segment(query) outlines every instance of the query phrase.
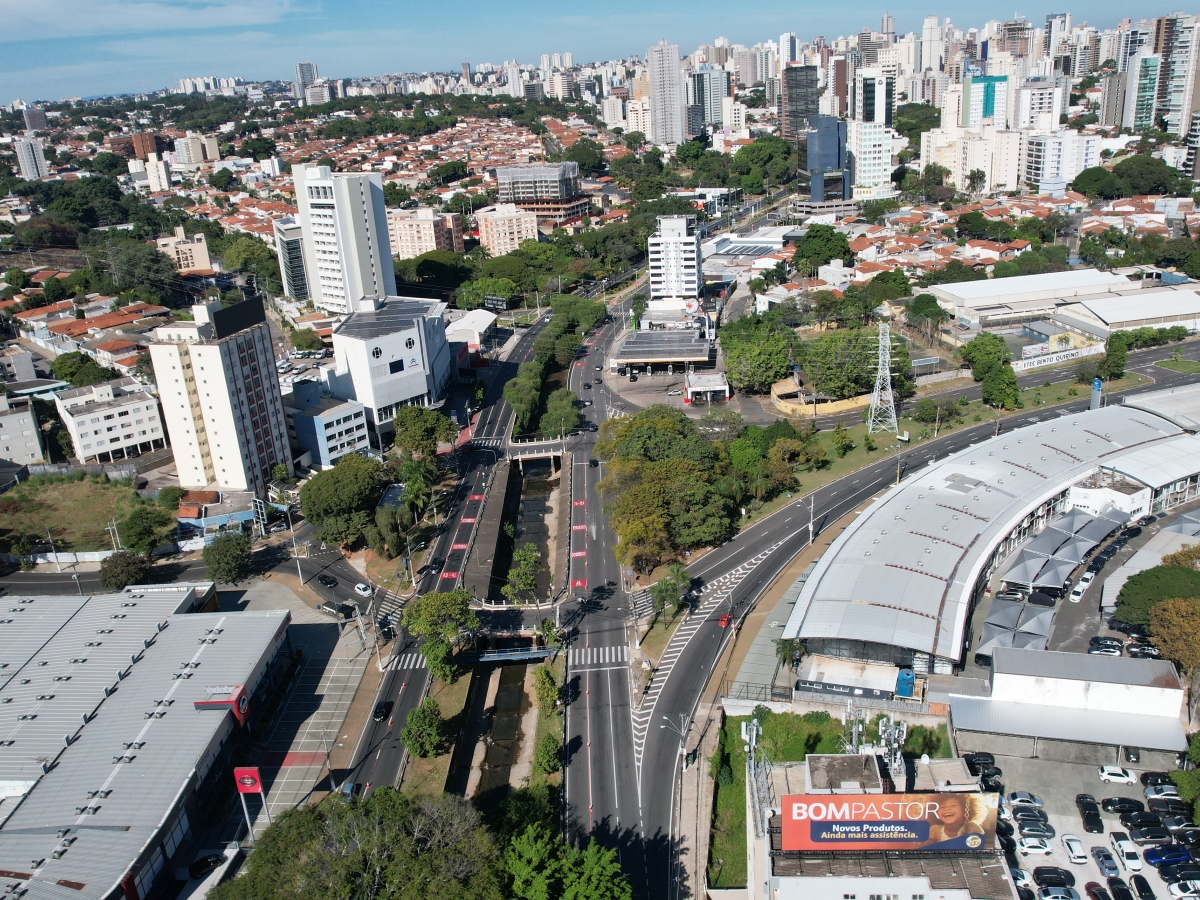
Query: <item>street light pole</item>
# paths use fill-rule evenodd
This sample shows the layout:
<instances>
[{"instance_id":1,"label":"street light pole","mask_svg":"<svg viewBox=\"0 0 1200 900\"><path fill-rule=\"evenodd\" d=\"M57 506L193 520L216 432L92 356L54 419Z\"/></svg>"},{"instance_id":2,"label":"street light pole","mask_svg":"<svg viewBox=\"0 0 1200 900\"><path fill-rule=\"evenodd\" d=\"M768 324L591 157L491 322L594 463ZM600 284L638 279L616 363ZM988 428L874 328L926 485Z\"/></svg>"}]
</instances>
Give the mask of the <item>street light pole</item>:
<instances>
[{"instance_id":1,"label":"street light pole","mask_svg":"<svg viewBox=\"0 0 1200 900\"><path fill-rule=\"evenodd\" d=\"M290 505L286 511L290 531L293 544L293 554L296 561L298 577L302 587L304 583L304 580L299 560L298 548L296 543L295 532L290 513Z\"/></svg>"}]
</instances>

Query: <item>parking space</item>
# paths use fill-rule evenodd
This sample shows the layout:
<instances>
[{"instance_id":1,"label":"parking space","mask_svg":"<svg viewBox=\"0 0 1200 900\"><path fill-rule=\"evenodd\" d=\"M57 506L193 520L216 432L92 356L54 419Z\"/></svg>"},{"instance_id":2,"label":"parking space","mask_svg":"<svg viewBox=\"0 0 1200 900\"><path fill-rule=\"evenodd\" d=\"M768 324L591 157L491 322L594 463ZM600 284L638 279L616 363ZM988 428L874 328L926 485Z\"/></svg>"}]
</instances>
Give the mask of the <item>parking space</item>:
<instances>
[{"instance_id":1,"label":"parking space","mask_svg":"<svg viewBox=\"0 0 1200 900\"><path fill-rule=\"evenodd\" d=\"M1090 834L1085 832L1075 801L1077 794L1091 794L1099 804L1109 797L1124 797L1144 801L1142 784L1105 784L1098 776L1096 766L1075 764L1044 760L996 756L996 764L1003 772L1002 779L1006 792L1027 791L1044 799L1044 809L1056 836L1049 841L1053 851L1049 856L1014 854L1009 860L1031 874L1034 868L1040 866L1057 866L1072 873L1082 900L1088 900L1083 886L1088 882L1097 882L1108 891L1106 881L1091 853L1092 847L1103 846L1111 851L1110 834L1115 831L1129 831L1121 825L1118 814L1101 811L1105 834ZM1063 834L1075 835L1081 841L1088 855L1086 864L1071 863L1061 841ZM1147 879L1158 900L1170 897L1166 884L1153 866L1144 863L1140 873ZM1128 883L1130 873L1123 868L1119 876ZM1140 776L1144 769L1133 769L1135 776ZM1139 854L1149 847L1139 848Z\"/></svg>"}]
</instances>

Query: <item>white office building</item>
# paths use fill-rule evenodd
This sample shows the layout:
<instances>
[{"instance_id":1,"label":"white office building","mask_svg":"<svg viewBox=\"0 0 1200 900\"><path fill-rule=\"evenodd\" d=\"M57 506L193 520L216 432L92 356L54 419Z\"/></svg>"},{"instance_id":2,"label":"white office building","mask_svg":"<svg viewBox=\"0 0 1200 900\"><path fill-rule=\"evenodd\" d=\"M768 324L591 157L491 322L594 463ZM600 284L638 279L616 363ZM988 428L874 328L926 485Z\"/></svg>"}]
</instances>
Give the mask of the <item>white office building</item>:
<instances>
[{"instance_id":1,"label":"white office building","mask_svg":"<svg viewBox=\"0 0 1200 900\"><path fill-rule=\"evenodd\" d=\"M156 153L150 153L147 157L145 168L148 190L152 193L168 191L172 190L171 170L169 164Z\"/></svg>"},{"instance_id":2,"label":"white office building","mask_svg":"<svg viewBox=\"0 0 1200 900\"><path fill-rule=\"evenodd\" d=\"M21 177L28 181L38 180L49 175L49 167L43 153L43 146L41 140L34 138L26 138L15 142L15 148Z\"/></svg>"},{"instance_id":3,"label":"white office building","mask_svg":"<svg viewBox=\"0 0 1200 900\"><path fill-rule=\"evenodd\" d=\"M261 301L247 300L224 309L217 303L193 306L194 321L181 321L157 328L149 348L180 483L183 488L204 488L215 484L219 490L249 491L262 496L272 480L272 468L279 463L293 469L271 338Z\"/></svg>"},{"instance_id":4,"label":"white office building","mask_svg":"<svg viewBox=\"0 0 1200 900\"><path fill-rule=\"evenodd\" d=\"M130 376L61 392L55 395L55 402L61 419L71 438L75 457L81 463L105 463L140 455L166 446L166 437L157 401L148 387Z\"/></svg>"},{"instance_id":5,"label":"white office building","mask_svg":"<svg viewBox=\"0 0 1200 900\"><path fill-rule=\"evenodd\" d=\"M303 233L305 269L308 277L309 296L317 307L336 314L355 312L365 298L376 299L395 294L396 290L381 176L377 173L344 174L331 172L328 167L300 165L292 169L299 221Z\"/></svg>"},{"instance_id":6,"label":"white office building","mask_svg":"<svg viewBox=\"0 0 1200 900\"><path fill-rule=\"evenodd\" d=\"M695 298L700 296L703 286L701 240L696 228L695 218L690 216L662 216L657 219L657 230L648 240L649 270L652 299L683 298Z\"/></svg>"},{"instance_id":7,"label":"white office building","mask_svg":"<svg viewBox=\"0 0 1200 900\"><path fill-rule=\"evenodd\" d=\"M650 90L651 130L646 133L651 142L659 146L676 146L686 141L686 118L684 89L678 45L668 45L665 40L647 51L646 60Z\"/></svg>"},{"instance_id":8,"label":"white office building","mask_svg":"<svg viewBox=\"0 0 1200 900\"><path fill-rule=\"evenodd\" d=\"M892 136L891 129L881 121L867 122L852 119L847 124L847 150L853 187L854 200L873 200L893 197L896 192L891 180Z\"/></svg>"},{"instance_id":9,"label":"white office building","mask_svg":"<svg viewBox=\"0 0 1200 900\"><path fill-rule=\"evenodd\" d=\"M333 334L335 369L328 377L329 389L336 398L359 401L365 409L375 446L385 446L394 430L392 423L398 408L408 405L432 406L444 400L453 374L451 356L445 333L444 313L447 305L439 301L393 297L380 301L372 307L354 312L335 327Z\"/></svg>"}]
</instances>

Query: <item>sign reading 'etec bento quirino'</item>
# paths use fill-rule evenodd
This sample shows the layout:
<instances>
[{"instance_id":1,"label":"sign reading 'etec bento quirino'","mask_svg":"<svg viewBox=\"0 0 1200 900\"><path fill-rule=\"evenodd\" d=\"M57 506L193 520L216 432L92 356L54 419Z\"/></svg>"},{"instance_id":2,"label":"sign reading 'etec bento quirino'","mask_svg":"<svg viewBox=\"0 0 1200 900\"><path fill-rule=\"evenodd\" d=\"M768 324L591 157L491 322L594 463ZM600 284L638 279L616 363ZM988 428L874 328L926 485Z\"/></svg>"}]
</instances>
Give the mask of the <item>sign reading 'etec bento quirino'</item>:
<instances>
[{"instance_id":1,"label":"sign reading 'etec bento quirino'","mask_svg":"<svg viewBox=\"0 0 1200 900\"><path fill-rule=\"evenodd\" d=\"M857 794L787 795L782 798L782 849L786 851L889 850L994 850L999 795L988 793L945 793L941 794Z\"/></svg>"}]
</instances>

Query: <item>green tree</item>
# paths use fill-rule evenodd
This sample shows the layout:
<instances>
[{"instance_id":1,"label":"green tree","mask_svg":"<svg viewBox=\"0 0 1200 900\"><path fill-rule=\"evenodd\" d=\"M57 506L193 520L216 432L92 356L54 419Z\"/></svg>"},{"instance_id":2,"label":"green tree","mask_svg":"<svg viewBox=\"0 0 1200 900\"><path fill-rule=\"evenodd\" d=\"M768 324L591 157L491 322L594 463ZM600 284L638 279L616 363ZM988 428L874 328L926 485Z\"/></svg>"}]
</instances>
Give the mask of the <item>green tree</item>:
<instances>
[{"instance_id":1,"label":"green tree","mask_svg":"<svg viewBox=\"0 0 1200 900\"><path fill-rule=\"evenodd\" d=\"M605 159L601 145L596 142L586 138L579 138L566 152L563 157L566 161L575 161L579 166L580 174L586 176L593 176L602 174L606 168Z\"/></svg>"},{"instance_id":2,"label":"green tree","mask_svg":"<svg viewBox=\"0 0 1200 900\"><path fill-rule=\"evenodd\" d=\"M590 839L582 850L571 848L567 850L564 869L562 900L632 900L632 890L623 873L614 848L604 848L594 839Z\"/></svg>"},{"instance_id":3,"label":"green tree","mask_svg":"<svg viewBox=\"0 0 1200 900\"><path fill-rule=\"evenodd\" d=\"M1106 352L1103 364L1104 372L1111 378L1120 378L1124 373L1127 365L1128 355L1128 339L1125 332L1112 332L1106 343Z\"/></svg>"},{"instance_id":4,"label":"green tree","mask_svg":"<svg viewBox=\"0 0 1200 900\"><path fill-rule=\"evenodd\" d=\"M459 435L459 428L445 415L437 410L420 406L411 405L399 407L393 420L395 431L395 445L400 449L431 459L435 457L438 443L450 443Z\"/></svg>"},{"instance_id":5,"label":"green tree","mask_svg":"<svg viewBox=\"0 0 1200 900\"><path fill-rule=\"evenodd\" d=\"M348 543L358 539L371 519L372 511L380 491L381 464L357 454L348 454L340 459L334 468L317 473L300 490L301 508L306 519L319 529L325 540Z\"/></svg>"},{"instance_id":6,"label":"green tree","mask_svg":"<svg viewBox=\"0 0 1200 900\"><path fill-rule=\"evenodd\" d=\"M726 373L731 387L741 390L765 393L777 381L784 377L790 371L789 342L783 335L764 331L754 340L737 341L731 345L722 340L726 358Z\"/></svg>"},{"instance_id":7,"label":"green tree","mask_svg":"<svg viewBox=\"0 0 1200 900\"><path fill-rule=\"evenodd\" d=\"M117 373L110 369L99 366L88 356L78 351L73 351L57 356L51 365L51 372L55 378L68 382L75 387L82 387L100 383L117 378Z\"/></svg>"},{"instance_id":8,"label":"green tree","mask_svg":"<svg viewBox=\"0 0 1200 900\"><path fill-rule=\"evenodd\" d=\"M452 649L446 641L438 637L424 641L420 648L428 669L433 677L447 684L455 682L458 676L458 666L454 658Z\"/></svg>"},{"instance_id":9,"label":"green tree","mask_svg":"<svg viewBox=\"0 0 1200 900\"><path fill-rule=\"evenodd\" d=\"M535 667L534 674L534 685L538 706L543 715L559 714L559 704L562 690L553 673L545 664Z\"/></svg>"},{"instance_id":10,"label":"green tree","mask_svg":"<svg viewBox=\"0 0 1200 900\"><path fill-rule=\"evenodd\" d=\"M227 532L220 535L205 547L202 554L204 562L208 569L208 575L211 580L218 583L236 583L244 579L250 572L251 554L250 542L246 536L240 533Z\"/></svg>"},{"instance_id":11,"label":"green tree","mask_svg":"<svg viewBox=\"0 0 1200 900\"><path fill-rule=\"evenodd\" d=\"M145 555L131 551L117 551L101 562L99 576L100 585L105 590L117 592L129 585L144 583L150 569L150 565Z\"/></svg>"},{"instance_id":12,"label":"green tree","mask_svg":"<svg viewBox=\"0 0 1200 900\"><path fill-rule=\"evenodd\" d=\"M404 607L402 617L404 627L413 635L420 639L440 638L451 644L464 632L476 631L480 627L478 617L470 607L472 597L469 591L460 588L447 592L430 592L413 599Z\"/></svg>"},{"instance_id":13,"label":"green tree","mask_svg":"<svg viewBox=\"0 0 1200 900\"><path fill-rule=\"evenodd\" d=\"M1011 352L1001 336L985 331L961 347L959 351L961 357L970 365L974 381L983 381L992 370L1002 367L1011 360Z\"/></svg>"},{"instance_id":14,"label":"green tree","mask_svg":"<svg viewBox=\"0 0 1200 900\"><path fill-rule=\"evenodd\" d=\"M973 169L967 174L965 188L968 193L974 196L982 192L987 180L987 173L980 169Z\"/></svg>"},{"instance_id":15,"label":"green tree","mask_svg":"<svg viewBox=\"0 0 1200 900\"><path fill-rule=\"evenodd\" d=\"M163 530L171 519L160 510L148 505L139 505L121 522L119 531L121 542L124 546L145 555L150 553L163 536Z\"/></svg>"},{"instance_id":16,"label":"green tree","mask_svg":"<svg viewBox=\"0 0 1200 900\"><path fill-rule=\"evenodd\" d=\"M401 731L400 740L412 755L422 758L436 755L441 747L445 725L438 703L434 698L430 697L408 712L405 728Z\"/></svg>"},{"instance_id":17,"label":"green tree","mask_svg":"<svg viewBox=\"0 0 1200 900\"><path fill-rule=\"evenodd\" d=\"M836 230L832 225L816 224L810 226L805 234L797 244L793 257L793 265L798 268L805 262L814 267L823 265L838 257L848 264L854 259L846 235Z\"/></svg>"},{"instance_id":18,"label":"green tree","mask_svg":"<svg viewBox=\"0 0 1200 900\"><path fill-rule=\"evenodd\" d=\"M237 180L232 170L228 168L222 168L215 171L208 176L209 185L220 191L229 191L231 187L235 184Z\"/></svg>"},{"instance_id":19,"label":"green tree","mask_svg":"<svg viewBox=\"0 0 1200 900\"><path fill-rule=\"evenodd\" d=\"M546 410L539 422L539 429L546 438L569 434L579 427L580 415L577 407L578 397L571 391L564 389L557 389L546 400Z\"/></svg>"},{"instance_id":20,"label":"green tree","mask_svg":"<svg viewBox=\"0 0 1200 900\"><path fill-rule=\"evenodd\" d=\"M535 749L533 764L537 770L544 773L550 773L557 772L561 767L561 755L562 745L559 736L554 733L545 733Z\"/></svg>"},{"instance_id":21,"label":"green tree","mask_svg":"<svg viewBox=\"0 0 1200 900\"><path fill-rule=\"evenodd\" d=\"M501 587L502 594L512 603L519 604L525 599L531 597L536 590L537 575L544 569L541 563L539 550L535 544L527 543L513 551L512 564L508 572L506 584Z\"/></svg>"},{"instance_id":22,"label":"green tree","mask_svg":"<svg viewBox=\"0 0 1200 900\"><path fill-rule=\"evenodd\" d=\"M638 151L646 142L646 137L641 131L632 131L624 134L622 138L622 143L630 150Z\"/></svg>"},{"instance_id":23,"label":"green tree","mask_svg":"<svg viewBox=\"0 0 1200 900\"><path fill-rule=\"evenodd\" d=\"M1010 410L1018 408L1021 404L1018 384L1015 372L1009 364L1005 363L992 368L986 374L981 384L981 397L984 403L990 406Z\"/></svg>"},{"instance_id":24,"label":"green tree","mask_svg":"<svg viewBox=\"0 0 1200 900\"><path fill-rule=\"evenodd\" d=\"M855 446L852 437L845 429L840 421L836 423L831 435L831 442L835 452L839 457L843 457Z\"/></svg>"},{"instance_id":25,"label":"green tree","mask_svg":"<svg viewBox=\"0 0 1200 900\"><path fill-rule=\"evenodd\" d=\"M318 334L312 328L294 328L289 333L291 343L294 348L303 351L316 351L324 349L325 344Z\"/></svg>"},{"instance_id":26,"label":"green tree","mask_svg":"<svg viewBox=\"0 0 1200 900\"><path fill-rule=\"evenodd\" d=\"M163 509L172 514L176 513L185 491L181 487L168 485L160 489L156 498L156 503Z\"/></svg>"}]
</instances>

